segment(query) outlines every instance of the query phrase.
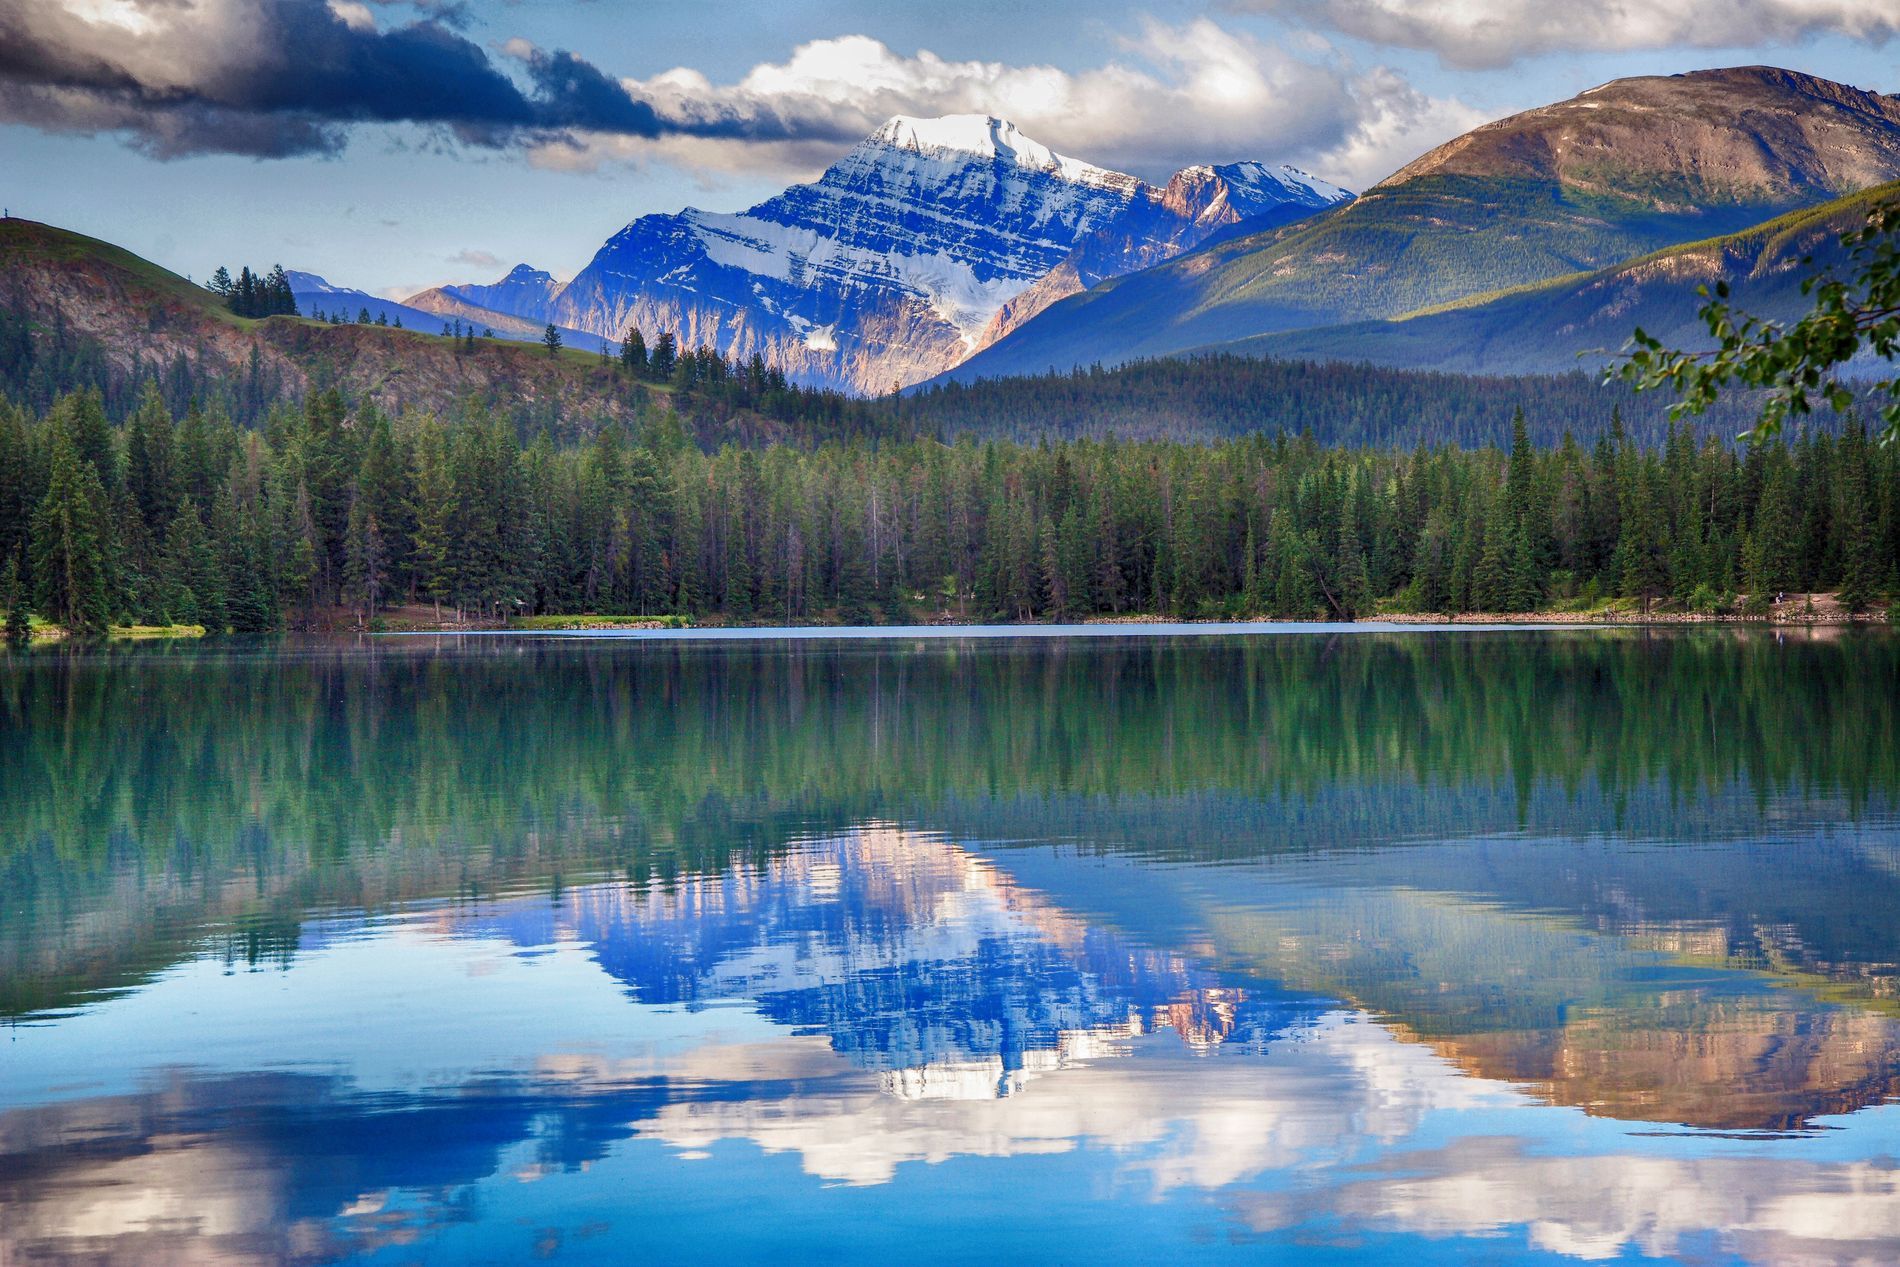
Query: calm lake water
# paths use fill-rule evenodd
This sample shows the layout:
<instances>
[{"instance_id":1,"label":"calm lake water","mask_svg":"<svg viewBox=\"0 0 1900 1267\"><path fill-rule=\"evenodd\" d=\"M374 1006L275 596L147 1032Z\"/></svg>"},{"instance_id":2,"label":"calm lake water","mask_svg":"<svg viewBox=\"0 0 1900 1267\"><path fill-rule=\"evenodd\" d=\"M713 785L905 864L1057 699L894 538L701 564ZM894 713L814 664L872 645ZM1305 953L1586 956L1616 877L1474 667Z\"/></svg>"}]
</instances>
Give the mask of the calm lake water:
<instances>
[{"instance_id":1,"label":"calm lake water","mask_svg":"<svg viewBox=\"0 0 1900 1267\"><path fill-rule=\"evenodd\" d=\"M1894 1264L1900 1249L1900 638L1884 630L1794 635L1723 629L761 640L516 637L44 651L0 662L0 1264L887 1262L1605 1262Z\"/></svg>"}]
</instances>

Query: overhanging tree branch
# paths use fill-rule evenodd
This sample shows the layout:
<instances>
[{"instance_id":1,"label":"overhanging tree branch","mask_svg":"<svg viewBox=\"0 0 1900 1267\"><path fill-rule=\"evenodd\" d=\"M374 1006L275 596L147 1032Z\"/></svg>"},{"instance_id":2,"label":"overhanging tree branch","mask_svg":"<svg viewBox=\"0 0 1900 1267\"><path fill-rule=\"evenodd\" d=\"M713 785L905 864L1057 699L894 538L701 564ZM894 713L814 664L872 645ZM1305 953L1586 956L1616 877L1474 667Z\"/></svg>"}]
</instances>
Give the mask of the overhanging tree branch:
<instances>
[{"instance_id":1,"label":"overhanging tree branch","mask_svg":"<svg viewBox=\"0 0 1900 1267\"><path fill-rule=\"evenodd\" d=\"M1900 437L1900 374L1851 384L1844 373L1857 358L1893 362L1900 345L1900 201L1874 205L1864 227L1841 235L1840 244L1851 252L1857 267L1851 282L1830 276L1812 276L1802 282L1802 293L1813 298L1812 310L1789 326L1734 309L1727 282L1697 288L1705 301L1698 311L1716 347L1695 353L1670 349L1639 327L1630 338L1625 359L1606 370L1606 381L1619 378L1642 390L1672 386L1681 398L1669 410L1675 419L1704 413L1726 389L1751 389L1766 392L1760 418L1744 438L1760 442L1778 433L1789 418L1811 414L1819 404L1844 413L1860 399L1881 400L1882 443Z\"/></svg>"}]
</instances>

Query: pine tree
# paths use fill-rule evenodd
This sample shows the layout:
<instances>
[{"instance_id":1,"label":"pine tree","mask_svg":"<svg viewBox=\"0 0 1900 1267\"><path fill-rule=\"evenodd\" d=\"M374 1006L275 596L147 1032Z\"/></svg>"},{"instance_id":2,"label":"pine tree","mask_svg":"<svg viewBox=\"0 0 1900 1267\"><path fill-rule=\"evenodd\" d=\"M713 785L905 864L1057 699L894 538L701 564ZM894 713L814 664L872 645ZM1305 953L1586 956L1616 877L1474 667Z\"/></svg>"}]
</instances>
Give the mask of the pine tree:
<instances>
[{"instance_id":1,"label":"pine tree","mask_svg":"<svg viewBox=\"0 0 1900 1267\"><path fill-rule=\"evenodd\" d=\"M549 357L554 358L562 348L562 336L560 330L551 322L546 325L541 342Z\"/></svg>"},{"instance_id":2,"label":"pine tree","mask_svg":"<svg viewBox=\"0 0 1900 1267\"><path fill-rule=\"evenodd\" d=\"M47 491L33 519L31 531L32 572L39 591L37 608L76 637L98 636L108 630L111 581L107 574L106 549L99 530L106 517L107 496L92 462L82 460L69 423L55 414Z\"/></svg>"},{"instance_id":3,"label":"pine tree","mask_svg":"<svg viewBox=\"0 0 1900 1267\"><path fill-rule=\"evenodd\" d=\"M128 421L126 429L126 483L147 528L154 533L163 533L180 499L174 457L173 419L160 398L155 384L148 381L138 407Z\"/></svg>"},{"instance_id":4,"label":"pine tree","mask_svg":"<svg viewBox=\"0 0 1900 1267\"><path fill-rule=\"evenodd\" d=\"M1498 497L1485 521L1483 545L1472 575L1472 604L1477 610L1485 612L1503 612L1511 609L1512 524L1507 490L1505 495Z\"/></svg>"},{"instance_id":5,"label":"pine tree","mask_svg":"<svg viewBox=\"0 0 1900 1267\"><path fill-rule=\"evenodd\" d=\"M1764 473L1760 497L1744 548L1745 585L1748 591L1748 607L1754 611L1765 611L1778 597L1795 587L1798 563L1792 481L1785 451L1777 451Z\"/></svg>"},{"instance_id":6,"label":"pine tree","mask_svg":"<svg viewBox=\"0 0 1900 1267\"><path fill-rule=\"evenodd\" d=\"M630 325L627 329L620 349L619 360L621 367L629 376L637 379L645 376L648 370L648 352L643 333L636 327Z\"/></svg>"},{"instance_id":7,"label":"pine tree","mask_svg":"<svg viewBox=\"0 0 1900 1267\"><path fill-rule=\"evenodd\" d=\"M221 633L226 626L226 586L221 562L194 502L187 498L181 505L169 528L165 546L165 556L170 595L168 611L175 623L202 625L210 633Z\"/></svg>"},{"instance_id":8,"label":"pine tree","mask_svg":"<svg viewBox=\"0 0 1900 1267\"><path fill-rule=\"evenodd\" d=\"M660 334L653 348L649 363L651 377L656 381L667 382L673 377L678 360L677 341L673 333L669 331Z\"/></svg>"},{"instance_id":9,"label":"pine tree","mask_svg":"<svg viewBox=\"0 0 1900 1267\"><path fill-rule=\"evenodd\" d=\"M30 637L30 623L25 588L19 573L18 560L10 555L6 560L4 572L0 572L0 600L7 606L4 630L6 643L16 648L26 645Z\"/></svg>"},{"instance_id":10,"label":"pine tree","mask_svg":"<svg viewBox=\"0 0 1900 1267\"><path fill-rule=\"evenodd\" d=\"M361 620L366 624L375 617L381 606L387 581L388 565L387 548L375 514L364 497L360 496L352 501L347 534L347 551L345 578L350 596L359 606Z\"/></svg>"},{"instance_id":11,"label":"pine tree","mask_svg":"<svg viewBox=\"0 0 1900 1267\"><path fill-rule=\"evenodd\" d=\"M265 633L278 628L278 604L271 578L269 531L252 506L247 505L238 513L229 569L230 591L227 607L227 619L233 632L241 634Z\"/></svg>"},{"instance_id":12,"label":"pine tree","mask_svg":"<svg viewBox=\"0 0 1900 1267\"><path fill-rule=\"evenodd\" d=\"M1833 524L1840 537L1840 601L1852 612L1863 612L1873 599L1878 577L1865 426L1858 417L1851 420L1842 435L1836 468L1835 491L1837 506Z\"/></svg>"}]
</instances>

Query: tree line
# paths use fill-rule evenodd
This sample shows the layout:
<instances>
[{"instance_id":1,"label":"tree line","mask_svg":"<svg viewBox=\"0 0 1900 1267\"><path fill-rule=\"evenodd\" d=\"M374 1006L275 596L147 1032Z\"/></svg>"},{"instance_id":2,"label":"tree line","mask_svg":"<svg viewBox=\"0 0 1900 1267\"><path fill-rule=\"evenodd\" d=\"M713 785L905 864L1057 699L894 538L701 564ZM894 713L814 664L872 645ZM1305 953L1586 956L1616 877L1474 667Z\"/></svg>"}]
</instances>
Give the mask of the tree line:
<instances>
[{"instance_id":1,"label":"tree line","mask_svg":"<svg viewBox=\"0 0 1900 1267\"><path fill-rule=\"evenodd\" d=\"M672 333L628 329L617 347L603 346L597 365L568 354L560 365L594 389L564 400L559 393L484 401L523 435L583 436L615 418L633 428L648 424L652 412L672 408L697 444L710 450L728 442L815 445L829 440L972 436L1032 443L1045 437L1201 441L1239 438L1258 433L1307 434L1323 445L1507 444L1515 411L1526 408L1532 441L1555 446L1565 433L1594 435L1612 408L1622 408L1629 437L1647 448L1665 442L1669 401L1580 373L1524 378L1487 377L1224 355L1140 362L1121 367L938 387L873 400L798 384L758 356L729 361L711 348L684 349ZM178 354L117 364L98 340L57 320L37 327L0 306L0 396L42 412L68 391L97 389L113 422L130 416L150 382L177 415L199 402L254 427L277 405L297 405L341 378L319 346L310 350L306 387L291 384L253 353L247 364L229 366ZM1719 435L1731 436L1752 426L1759 401L1746 392L1716 402L1702 421ZM483 356L494 334L456 322L442 336L462 355ZM374 316L327 311L314 315L327 322L377 326ZM1814 424L1839 429L1831 411Z\"/></svg>"},{"instance_id":2,"label":"tree line","mask_svg":"<svg viewBox=\"0 0 1900 1267\"><path fill-rule=\"evenodd\" d=\"M1476 446L1508 443L1516 412L1528 409L1531 439L1541 446L1556 446L1566 431L1582 436L1599 432L1612 408L1621 409L1629 435L1643 446L1658 446L1666 439L1670 402L1660 393L1643 394L1622 383L1607 384L1581 370L1564 374L1493 376L1382 368L1367 364L1250 357L1224 353L1140 361L1032 376L941 384L917 390L892 403L914 430L948 437L963 434L1031 442L1046 436L1197 440L1231 439L1261 432L1309 433L1322 444L1387 446L1423 443ZM1712 404L1704 421L1719 434L1732 436L1752 426L1759 401L1745 390ZM1826 412L1822 420L1832 428L1838 420Z\"/></svg>"},{"instance_id":3,"label":"tree line","mask_svg":"<svg viewBox=\"0 0 1900 1267\"><path fill-rule=\"evenodd\" d=\"M1612 415L1594 439L1537 448L1520 416L1509 447L1325 448L1307 437L1256 436L1213 444L1084 439L1028 445L916 438L702 451L675 412L660 410L563 447L476 408L452 422L421 412L393 418L329 389L246 430L215 409L173 412L150 386L124 423L111 423L96 392L71 393L42 414L0 406L0 601L86 634L116 623L188 623L246 632L335 621L340 607L366 622L393 604L424 603L469 616L596 612L770 621L890 621L939 616L1014 621L1153 612L1183 617L1355 618L1383 606L1416 612L1521 611L1621 597L1715 608L1789 591L1837 590L1861 607L1900 586L1900 447L1871 446L1859 423L1743 449L1673 426L1658 449L1638 445Z\"/></svg>"},{"instance_id":4,"label":"tree line","mask_svg":"<svg viewBox=\"0 0 1900 1267\"><path fill-rule=\"evenodd\" d=\"M237 315L249 318L263 318L276 315L298 315L298 307L285 271L281 265L275 265L267 275L254 274L247 265L242 267L234 279L226 267L220 265L213 273L208 286L212 292L222 297L230 311Z\"/></svg>"}]
</instances>

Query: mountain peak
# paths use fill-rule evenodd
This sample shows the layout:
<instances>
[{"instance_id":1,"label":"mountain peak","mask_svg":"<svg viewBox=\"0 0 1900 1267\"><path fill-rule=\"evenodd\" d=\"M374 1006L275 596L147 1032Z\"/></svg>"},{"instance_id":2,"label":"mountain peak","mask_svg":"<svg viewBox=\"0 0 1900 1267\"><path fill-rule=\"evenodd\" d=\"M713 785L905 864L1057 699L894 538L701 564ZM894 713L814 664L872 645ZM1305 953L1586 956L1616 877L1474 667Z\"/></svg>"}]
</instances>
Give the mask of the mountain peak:
<instances>
[{"instance_id":1,"label":"mountain peak","mask_svg":"<svg viewBox=\"0 0 1900 1267\"><path fill-rule=\"evenodd\" d=\"M927 155L955 153L995 160L1018 167L1047 173L1075 183L1118 186L1132 182L1133 178L1062 155L1024 134L1013 122L994 116L978 114L956 114L929 118L895 115L867 139L867 144Z\"/></svg>"},{"instance_id":2,"label":"mountain peak","mask_svg":"<svg viewBox=\"0 0 1900 1267\"><path fill-rule=\"evenodd\" d=\"M285 276L291 286L293 293L347 293L347 288L335 287L324 278L316 274L298 270L286 270Z\"/></svg>"},{"instance_id":3,"label":"mountain peak","mask_svg":"<svg viewBox=\"0 0 1900 1267\"><path fill-rule=\"evenodd\" d=\"M1664 211L1751 203L1785 208L1884 182L1900 164L1900 100L1782 68L1747 66L1613 80L1571 98L1490 122L1425 154L1379 184L1382 192L1426 176L1544 180L1589 196L1611 195L1649 203Z\"/></svg>"},{"instance_id":4,"label":"mountain peak","mask_svg":"<svg viewBox=\"0 0 1900 1267\"><path fill-rule=\"evenodd\" d=\"M532 283L543 284L552 283L555 279L548 271L536 269L524 262L518 264L495 284L499 285L513 283Z\"/></svg>"}]
</instances>

